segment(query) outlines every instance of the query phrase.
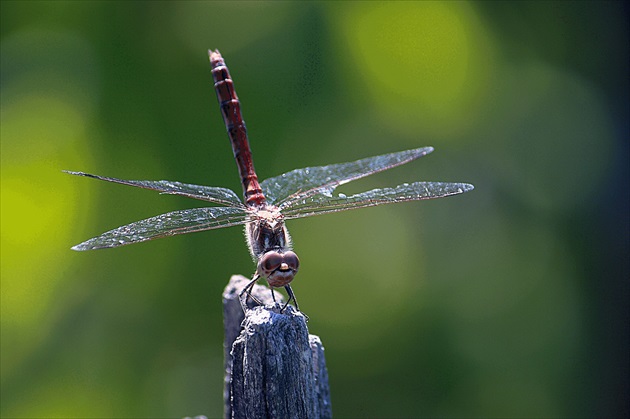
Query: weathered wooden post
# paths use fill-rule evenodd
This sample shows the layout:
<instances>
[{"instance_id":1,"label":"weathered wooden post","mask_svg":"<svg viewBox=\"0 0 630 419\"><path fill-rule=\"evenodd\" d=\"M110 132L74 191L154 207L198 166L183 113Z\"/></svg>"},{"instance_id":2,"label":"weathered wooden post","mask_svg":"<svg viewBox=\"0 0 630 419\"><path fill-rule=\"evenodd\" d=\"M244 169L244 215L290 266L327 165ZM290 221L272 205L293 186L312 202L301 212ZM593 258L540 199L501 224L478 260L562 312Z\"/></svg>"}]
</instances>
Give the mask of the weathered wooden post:
<instances>
[{"instance_id":1,"label":"weathered wooden post","mask_svg":"<svg viewBox=\"0 0 630 419\"><path fill-rule=\"evenodd\" d=\"M308 334L305 316L290 306L281 314L278 306L274 306L269 288L257 284L251 293L265 305L255 307L250 300L251 309L244 315L238 295L249 280L241 275L233 275L224 291L223 301L225 339L224 343L225 359L224 408L225 418L332 418L328 378L323 347L318 336Z\"/></svg>"}]
</instances>

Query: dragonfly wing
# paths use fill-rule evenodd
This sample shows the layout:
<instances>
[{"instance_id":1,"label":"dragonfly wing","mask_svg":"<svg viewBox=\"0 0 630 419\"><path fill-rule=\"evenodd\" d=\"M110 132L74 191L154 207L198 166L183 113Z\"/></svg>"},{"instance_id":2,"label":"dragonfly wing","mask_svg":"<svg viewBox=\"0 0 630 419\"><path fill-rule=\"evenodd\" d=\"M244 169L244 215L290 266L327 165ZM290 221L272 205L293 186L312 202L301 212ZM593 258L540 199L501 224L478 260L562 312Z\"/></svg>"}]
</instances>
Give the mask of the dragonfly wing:
<instances>
[{"instance_id":1,"label":"dragonfly wing","mask_svg":"<svg viewBox=\"0 0 630 419\"><path fill-rule=\"evenodd\" d=\"M304 198L318 194L331 195L336 187L354 180L395 167L412 161L433 151L432 147L420 148L366 158L351 162L299 169L288 172L282 175L264 180L261 186L269 203L279 205L283 203L298 202Z\"/></svg>"},{"instance_id":2,"label":"dragonfly wing","mask_svg":"<svg viewBox=\"0 0 630 419\"><path fill-rule=\"evenodd\" d=\"M231 207L210 207L176 211L170 212L126 225L112 230L72 247L73 250L81 251L105 248L110 248L170 236L243 224L247 222L245 210Z\"/></svg>"},{"instance_id":3,"label":"dragonfly wing","mask_svg":"<svg viewBox=\"0 0 630 419\"><path fill-rule=\"evenodd\" d=\"M168 194L179 195L228 206L237 207L244 207L238 196L231 190L226 188L202 186L200 185L187 184L175 181L170 181L162 180L158 181L136 180L124 180L90 174L82 172L63 171L70 174L87 177L120 184L158 191L163 194Z\"/></svg>"},{"instance_id":4,"label":"dragonfly wing","mask_svg":"<svg viewBox=\"0 0 630 419\"><path fill-rule=\"evenodd\" d=\"M393 188L376 189L358 194L347 196L340 194L336 196L317 195L306 198L298 202L294 202L283 209L282 213L286 219L292 219L358 208L362 208L384 204L437 198L464 193L473 189L473 185L464 183L424 182L416 182L409 184L403 184Z\"/></svg>"}]
</instances>

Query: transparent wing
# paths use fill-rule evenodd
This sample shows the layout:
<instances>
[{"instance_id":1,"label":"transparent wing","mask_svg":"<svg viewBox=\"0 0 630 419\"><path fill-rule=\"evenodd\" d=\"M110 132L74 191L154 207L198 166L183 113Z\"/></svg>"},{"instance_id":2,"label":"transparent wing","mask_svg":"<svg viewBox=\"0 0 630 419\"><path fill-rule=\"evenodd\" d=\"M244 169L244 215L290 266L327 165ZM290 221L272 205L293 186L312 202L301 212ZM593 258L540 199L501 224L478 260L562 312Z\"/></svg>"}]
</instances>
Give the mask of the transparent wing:
<instances>
[{"instance_id":1,"label":"transparent wing","mask_svg":"<svg viewBox=\"0 0 630 419\"><path fill-rule=\"evenodd\" d=\"M169 236L238 225L246 224L246 211L240 208L228 207L209 207L175 211L132 223L110 231L72 247L73 250L81 251L121 246Z\"/></svg>"},{"instance_id":2,"label":"transparent wing","mask_svg":"<svg viewBox=\"0 0 630 419\"><path fill-rule=\"evenodd\" d=\"M163 194L169 194L185 196L191 198L233 207L244 207L238 196L231 190L226 188L202 186L200 185L187 184L179 182L162 180L158 181L136 180L124 180L90 174L82 172L64 171L65 173L97 179L110 182L143 188L157 191Z\"/></svg>"},{"instance_id":3,"label":"transparent wing","mask_svg":"<svg viewBox=\"0 0 630 419\"><path fill-rule=\"evenodd\" d=\"M347 196L340 194L336 196L316 195L291 204L281 211L286 219L292 219L346 210L399 202L439 198L463 193L474 189L473 185L464 183L424 182L416 182L409 184L403 184L393 188L376 189L358 194Z\"/></svg>"},{"instance_id":4,"label":"transparent wing","mask_svg":"<svg viewBox=\"0 0 630 419\"><path fill-rule=\"evenodd\" d=\"M351 162L299 169L288 172L279 176L267 179L262 182L261 186L269 203L274 204L283 208L310 196L321 194L330 196L336 187L354 180L395 167L412 161L433 151L433 147L426 147L382 155L358 160Z\"/></svg>"}]
</instances>

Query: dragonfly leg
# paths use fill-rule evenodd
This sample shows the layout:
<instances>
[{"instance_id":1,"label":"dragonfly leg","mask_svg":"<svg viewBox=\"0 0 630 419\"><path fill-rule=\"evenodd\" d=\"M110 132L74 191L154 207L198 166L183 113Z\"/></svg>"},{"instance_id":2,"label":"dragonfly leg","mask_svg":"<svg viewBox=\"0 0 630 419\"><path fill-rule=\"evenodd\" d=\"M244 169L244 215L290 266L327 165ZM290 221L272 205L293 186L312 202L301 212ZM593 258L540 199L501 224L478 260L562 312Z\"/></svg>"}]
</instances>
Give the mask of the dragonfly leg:
<instances>
[{"instance_id":1,"label":"dragonfly leg","mask_svg":"<svg viewBox=\"0 0 630 419\"><path fill-rule=\"evenodd\" d=\"M287 303L282 307L281 312L287 307L291 300L293 300L295 304L295 307L298 312L300 312L299 306L296 299L295 294L294 294L290 285L286 285L285 288L287 292L289 297ZM307 322L310 318L305 314L301 312L301 313L305 318Z\"/></svg>"},{"instance_id":2,"label":"dragonfly leg","mask_svg":"<svg viewBox=\"0 0 630 419\"><path fill-rule=\"evenodd\" d=\"M284 311L291 301L292 300L294 301L297 311L299 311L299 307L297 301L293 292L290 286L291 285L287 285L286 284L285 289L287 292L289 297L287 301L283 307L282 306L281 312Z\"/></svg>"},{"instance_id":3,"label":"dragonfly leg","mask_svg":"<svg viewBox=\"0 0 630 419\"><path fill-rule=\"evenodd\" d=\"M239 299L244 312L248 309L247 304L247 299L250 298L259 305L264 305L261 301L251 294L251 291L256 283L260 277L257 273L253 278L243 289L239 294ZM243 294L248 294L243 301Z\"/></svg>"}]
</instances>

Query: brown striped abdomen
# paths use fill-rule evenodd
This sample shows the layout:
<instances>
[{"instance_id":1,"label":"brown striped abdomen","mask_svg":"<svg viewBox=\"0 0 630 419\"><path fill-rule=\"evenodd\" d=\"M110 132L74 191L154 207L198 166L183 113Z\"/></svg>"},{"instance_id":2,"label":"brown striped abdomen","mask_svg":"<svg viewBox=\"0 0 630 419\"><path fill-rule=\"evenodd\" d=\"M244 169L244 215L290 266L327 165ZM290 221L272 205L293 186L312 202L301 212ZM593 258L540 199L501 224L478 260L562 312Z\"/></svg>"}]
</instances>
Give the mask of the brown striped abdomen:
<instances>
[{"instance_id":1,"label":"brown striped abdomen","mask_svg":"<svg viewBox=\"0 0 630 419\"><path fill-rule=\"evenodd\" d=\"M209 55L214 83L224 122L231 142L234 155L242 182L245 203L249 206L262 206L265 202L265 198L258 182L248 141L246 126L241 113L239 100L234 89L233 83L226 64L218 50L210 50Z\"/></svg>"}]
</instances>

